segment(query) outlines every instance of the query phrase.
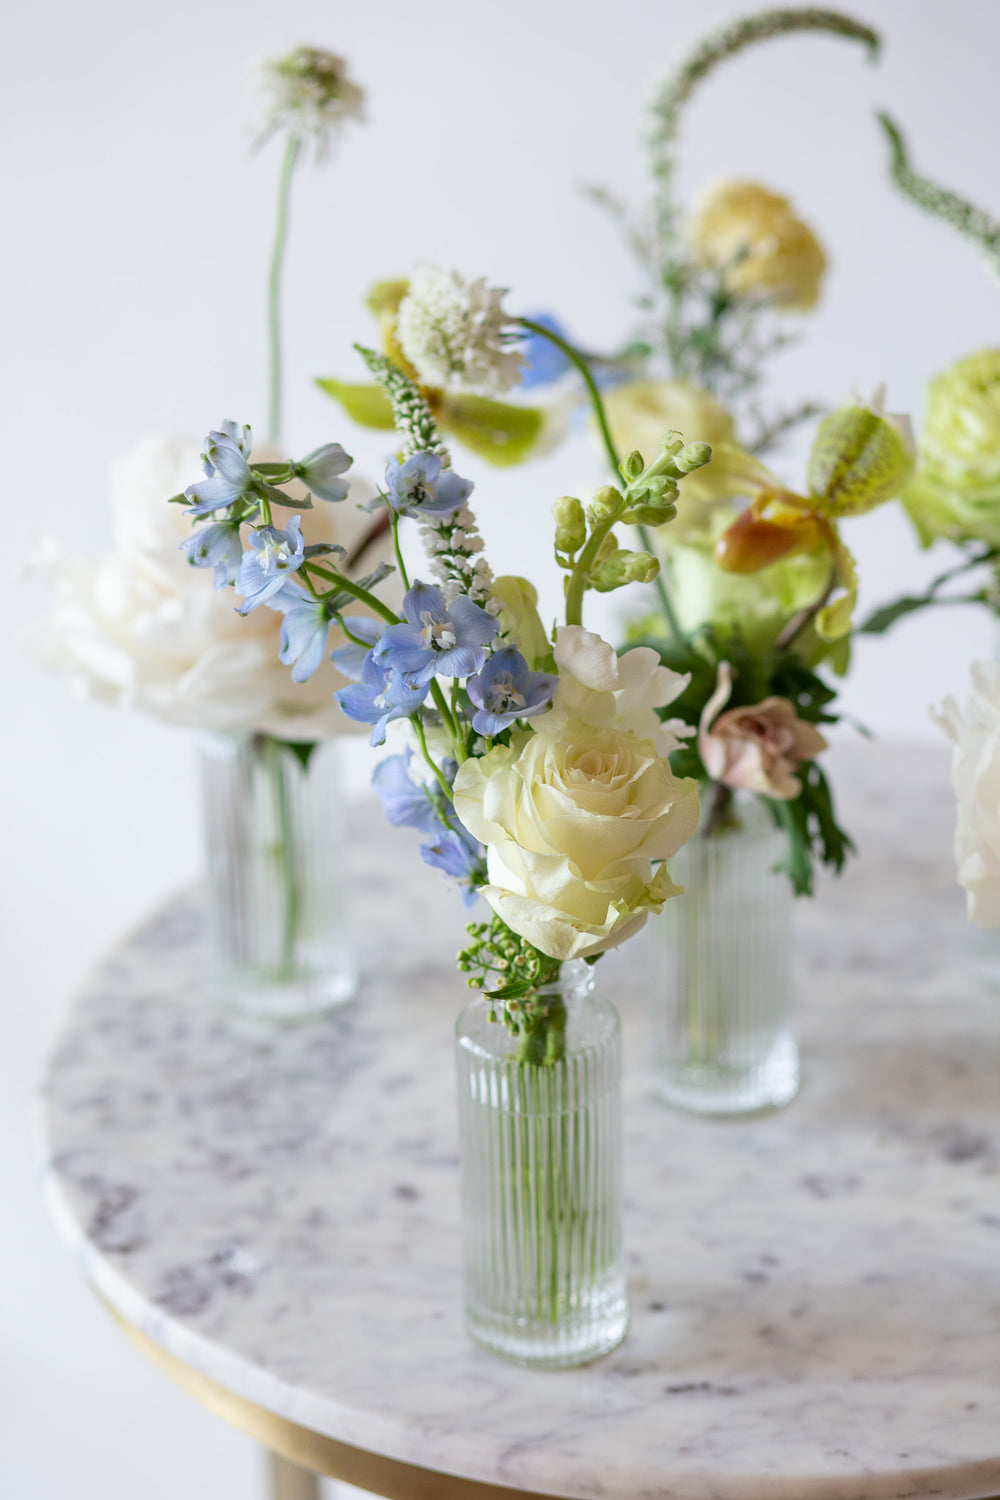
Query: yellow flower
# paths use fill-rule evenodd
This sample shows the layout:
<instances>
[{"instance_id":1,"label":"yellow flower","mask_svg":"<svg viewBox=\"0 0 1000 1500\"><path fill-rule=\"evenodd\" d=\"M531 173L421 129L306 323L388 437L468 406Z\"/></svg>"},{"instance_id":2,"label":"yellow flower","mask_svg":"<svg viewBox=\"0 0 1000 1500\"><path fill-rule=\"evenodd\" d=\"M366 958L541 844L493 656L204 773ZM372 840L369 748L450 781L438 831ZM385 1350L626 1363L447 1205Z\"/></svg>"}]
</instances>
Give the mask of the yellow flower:
<instances>
[{"instance_id":1,"label":"yellow flower","mask_svg":"<svg viewBox=\"0 0 1000 1500\"><path fill-rule=\"evenodd\" d=\"M734 297L767 300L787 310L807 311L816 304L827 263L825 252L808 225L796 216L789 201L756 183L725 179L708 188L697 205L687 231L693 257L700 266L723 273L726 288Z\"/></svg>"},{"instance_id":2,"label":"yellow flower","mask_svg":"<svg viewBox=\"0 0 1000 1500\"><path fill-rule=\"evenodd\" d=\"M926 415L918 446L919 468L901 497L925 546L941 536L956 540L978 540L1000 546L1000 349L984 349L964 358L934 378L928 386Z\"/></svg>"}]
</instances>

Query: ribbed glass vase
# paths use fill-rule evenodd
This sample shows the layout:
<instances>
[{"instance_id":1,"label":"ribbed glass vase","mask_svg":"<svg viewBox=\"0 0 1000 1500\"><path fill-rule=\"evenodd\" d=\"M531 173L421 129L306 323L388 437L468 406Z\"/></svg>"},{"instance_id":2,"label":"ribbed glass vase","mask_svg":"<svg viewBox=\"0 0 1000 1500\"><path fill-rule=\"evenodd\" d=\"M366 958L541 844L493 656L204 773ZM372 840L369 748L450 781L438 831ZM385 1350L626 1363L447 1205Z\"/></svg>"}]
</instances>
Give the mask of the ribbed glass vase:
<instances>
[{"instance_id":1,"label":"ribbed glass vase","mask_svg":"<svg viewBox=\"0 0 1000 1500\"><path fill-rule=\"evenodd\" d=\"M346 938L343 803L337 741L327 739L310 748L294 747L264 734L214 734L201 737L201 758L210 961L213 987L223 1001L255 1014L284 1018L307 1017L349 1000L356 988L356 973Z\"/></svg>"},{"instance_id":2,"label":"ribbed glass vase","mask_svg":"<svg viewBox=\"0 0 1000 1500\"><path fill-rule=\"evenodd\" d=\"M466 1322L471 1337L493 1352L526 1366L553 1367L583 1364L614 1348L626 1334L627 1316L621 1224L620 1024L614 1007L593 993L593 971L583 963L564 964L561 983L539 991L531 1004L543 1018L535 1029L516 1037L490 1015L490 1003L479 997L466 1008L457 1025L457 1050Z\"/></svg>"},{"instance_id":3,"label":"ribbed glass vase","mask_svg":"<svg viewBox=\"0 0 1000 1500\"><path fill-rule=\"evenodd\" d=\"M656 1042L655 1089L664 1101L685 1111L729 1116L784 1105L796 1095L799 1083L798 1050L792 1027L792 891L787 877L773 868L785 852L785 836L776 829L766 805L749 794L732 802L727 819L705 832L705 823L670 863L671 876L686 892L669 901L652 934L661 974L651 986Z\"/></svg>"}]
</instances>

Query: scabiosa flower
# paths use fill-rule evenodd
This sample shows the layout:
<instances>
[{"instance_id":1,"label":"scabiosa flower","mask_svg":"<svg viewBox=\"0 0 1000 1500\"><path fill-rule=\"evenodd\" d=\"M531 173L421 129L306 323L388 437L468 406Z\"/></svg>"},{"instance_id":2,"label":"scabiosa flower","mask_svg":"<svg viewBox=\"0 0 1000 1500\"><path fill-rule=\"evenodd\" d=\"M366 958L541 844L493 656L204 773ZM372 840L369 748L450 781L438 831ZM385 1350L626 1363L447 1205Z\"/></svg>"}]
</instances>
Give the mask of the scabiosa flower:
<instances>
[{"instance_id":1,"label":"scabiosa flower","mask_svg":"<svg viewBox=\"0 0 1000 1500\"><path fill-rule=\"evenodd\" d=\"M385 743L387 724L396 719L409 716L421 705L428 691L427 685L416 685L381 666L373 658L373 653L369 652L366 656L360 681L337 691L334 695L343 713L353 720L373 724L370 744L375 748Z\"/></svg>"},{"instance_id":2,"label":"scabiosa flower","mask_svg":"<svg viewBox=\"0 0 1000 1500\"><path fill-rule=\"evenodd\" d=\"M251 429L226 420L220 429L209 433L201 453L202 465L207 478L185 489L184 496L189 504L189 514L196 515L209 513L229 506L253 487L254 477L247 462L252 442Z\"/></svg>"},{"instance_id":3,"label":"scabiosa flower","mask_svg":"<svg viewBox=\"0 0 1000 1500\"><path fill-rule=\"evenodd\" d=\"M467 391L496 395L519 383L522 356L504 345L503 334L509 320L501 304L506 289L488 287L484 278L468 281L455 272L426 266L413 273L408 292L399 307L396 335L403 352L425 383L438 388L458 386Z\"/></svg>"},{"instance_id":4,"label":"scabiosa flower","mask_svg":"<svg viewBox=\"0 0 1000 1500\"><path fill-rule=\"evenodd\" d=\"M415 686L426 686L434 676L467 677L479 671L486 659L485 647L497 633L499 626L493 617L467 597L460 596L447 604L441 590L417 581L404 596L402 609L407 621L387 628L371 654L380 666L405 676Z\"/></svg>"},{"instance_id":5,"label":"scabiosa flower","mask_svg":"<svg viewBox=\"0 0 1000 1500\"><path fill-rule=\"evenodd\" d=\"M477 711L472 720L472 729L485 737L494 737L517 720L543 712L551 702L559 679L553 674L531 671L523 656L512 646L500 648L491 656L477 675L469 679L466 685L469 696Z\"/></svg>"},{"instance_id":6,"label":"scabiosa flower","mask_svg":"<svg viewBox=\"0 0 1000 1500\"><path fill-rule=\"evenodd\" d=\"M416 518L432 515L450 515L462 508L474 488L473 481L462 478L443 465L440 456L430 451L416 453L403 461L390 456L385 473L388 504L400 514Z\"/></svg>"},{"instance_id":7,"label":"scabiosa flower","mask_svg":"<svg viewBox=\"0 0 1000 1500\"><path fill-rule=\"evenodd\" d=\"M353 460L338 443L328 443L315 450L304 459L293 466L294 472L305 484L310 491L321 499L328 502L340 502L347 498L350 486L349 481L340 478L350 467Z\"/></svg>"},{"instance_id":8,"label":"scabiosa flower","mask_svg":"<svg viewBox=\"0 0 1000 1500\"><path fill-rule=\"evenodd\" d=\"M329 156L331 142L350 120L363 120L364 92L347 74L347 64L343 58L325 50L303 46L280 58L259 61L251 67L250 82L258 104L258 144L262 144L272 135L283 130L300 140L313 143L318 161Z\"/></svg>"},{"instance_id":9,"label":"scabiosa flower","mask_svg":"<svg viewBox=\"0 0 1000 1500\"><path fill-rule=\"evenodd\" d=\"M179 544L179 549L185 552L190 565L200 568L213 567L215 571L213 587L217 590L235 582L243 554L238 522L226 521L198 527L190 536Z\"/></svg>"},{"instance_id":10,"label":"scabiosa flower","mask_svg":"<svg viewBox=\"0 0 1000 1500\"><path fill-rule=\"evenodd\" d=\"M288 576L299 568L304 560L304 540L301 533L301 521L299 515L293 515L286 530L265 526L252 529L249 539L251 551L244 552L236 583L237 590L243 597L243 603L238 606L238 612L245 615L271 600L283 587Z\"/></svg>"}]
</instances>

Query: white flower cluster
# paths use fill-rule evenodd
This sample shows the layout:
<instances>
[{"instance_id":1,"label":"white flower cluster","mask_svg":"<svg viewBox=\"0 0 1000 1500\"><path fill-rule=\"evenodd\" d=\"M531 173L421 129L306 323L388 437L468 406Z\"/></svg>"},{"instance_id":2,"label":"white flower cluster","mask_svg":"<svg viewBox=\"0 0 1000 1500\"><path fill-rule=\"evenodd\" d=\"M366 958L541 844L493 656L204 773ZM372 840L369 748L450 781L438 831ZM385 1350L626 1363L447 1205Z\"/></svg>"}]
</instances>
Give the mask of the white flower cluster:
<instances>
[{"instance_id":1,"label":"white flower cluster","mask_svg":"<svg viewBox=\"0 0 1000 1500\"><path fill-rule=\"evenodd\" d=\"M463 594L496 615L502 606L492 595L493 572L485 558L477 555L483 551L484 545L473 513L467 505L453 515L420 525L420 535L430 561L430 570L440 584L447 603Z\"/></svg>"},{"instance_id":2,"label":"white flower cluster","mask_svg":"<svg viewBox=\"0 0 1000 1500\"><path fill-rule=\"evenodd\" d=\"M259 60L250 67L250 84L256 98L258 135L261 141L282 130L303 141L312 141L321 160L328 154L331 141L349 120L363 120L364 92L347 74L347 65L344 59L327 51L303 46L278 59Z\"/></svg>"},{"instance_id":3,"label":"white flower cluster","mask_svg":"<svg viewBox=\"0 0 1000 1500\"><path fill-rule=\"evenodd\" d=\"M972 697L964 714L952 696L931 711L933 719L953 742L952 781L957 803L957 823L954 844L958 883L966 890L969 920L982 928L1000 928L1000 662L986 661L972 664Z\"/></svg>"},{"instance_id":4,"label":"white flower cluster","mask_svg":"<svg viewBox=\"0 0 1000 1500\"><path fill-rule=\"evenodd\" d=\"M506 290L488 287L484 278L465 280L457 272L423 266L412 275L408 293L400 305L396 332L400 346L424 383L437 388L457 387L482 394L500 394L518 383L522 362L520 354L504 346L502 333L509 320L501 304Z\"/></svg>"}]
</instances>

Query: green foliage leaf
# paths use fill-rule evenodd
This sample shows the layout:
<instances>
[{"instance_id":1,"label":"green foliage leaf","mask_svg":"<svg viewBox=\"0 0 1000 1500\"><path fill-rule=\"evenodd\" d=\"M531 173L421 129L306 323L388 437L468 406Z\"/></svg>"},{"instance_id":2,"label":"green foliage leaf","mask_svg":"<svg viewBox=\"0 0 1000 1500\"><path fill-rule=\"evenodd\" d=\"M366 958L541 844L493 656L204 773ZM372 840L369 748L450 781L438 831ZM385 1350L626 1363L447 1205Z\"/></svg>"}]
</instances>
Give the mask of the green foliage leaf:
<instances>
[{"instance_id":1,"label":"green foliage leaf","mask_svg":"<svg viewBox=\"0 0 1000 1500\"><path fill-rule=\"evenodd\" d=\"M448 395L444 400L440 416L441 425L449 431L467 448L497 466L512 466L525 460L538 442L545 424L545 414L541 409L500 402L490 398L472 395Z\"/></svg>"},{"instance_id":2,"label":"green foliage leaf","mask_svg":"<svg viewBox=\"0 0 1000 1500\"><path fill-rule=\"evenodd\" d=\"M331 377L316 379L317 386L339 403L350 418L360 426L380 430L394 430L395 424L391 403L382 386L376 383L347 383Z\"/></svg>"},{"instance_id":3,"label":"green foliage leaf","mask_svg":"<svg viewBox=\"0 0 1000 1500\"><path fill-rule=\"evenodd\" d=\"M261 481L259 487L271 504L296 510L305 510L314 508L311 497L295 498L285 495L283 491L271 485Z\"/></svg>"},{"instance_id":4,"label":"green foliage leaf","mask_svg":"<svg viewBox=\"0 0 1000 1500\"><path fill-rule=\"evenodd\" d=\"M293 755L302 766L303 771L308 771L309 763L313 754L317 747L315 742L296 742L284 740L277 740L278 744Z\"/></svg>"}]
</instances>

